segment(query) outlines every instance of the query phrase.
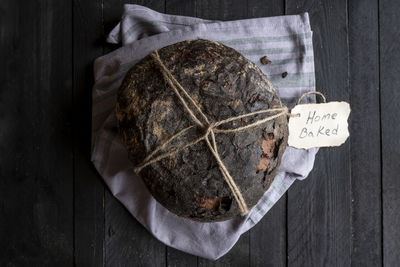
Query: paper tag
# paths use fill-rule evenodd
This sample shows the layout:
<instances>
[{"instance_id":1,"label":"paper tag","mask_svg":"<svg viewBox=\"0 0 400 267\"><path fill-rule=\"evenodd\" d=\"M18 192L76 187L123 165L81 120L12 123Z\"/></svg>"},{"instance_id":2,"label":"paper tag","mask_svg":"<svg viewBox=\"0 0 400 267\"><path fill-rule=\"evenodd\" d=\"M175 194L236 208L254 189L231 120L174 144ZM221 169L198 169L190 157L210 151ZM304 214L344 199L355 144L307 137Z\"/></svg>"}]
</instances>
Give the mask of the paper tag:
<instances>
[{"instance_id":1,"label":"paper tag","mask_svg":"<svg viewBox=\"0 0 400 267\"><path fill-rule=\"evenodd\" d=\"M291 115L300 114L298 117L290 117L288 126L289 130L288 145L296 148L305 149L316 147L323 147L338 146L344 143L349 136L347 119L348 119L350 112L350 105L345 102L327 102L329 103L309 104L304 104L296 105L291 111Z\"/></svg>"}]
</instances>

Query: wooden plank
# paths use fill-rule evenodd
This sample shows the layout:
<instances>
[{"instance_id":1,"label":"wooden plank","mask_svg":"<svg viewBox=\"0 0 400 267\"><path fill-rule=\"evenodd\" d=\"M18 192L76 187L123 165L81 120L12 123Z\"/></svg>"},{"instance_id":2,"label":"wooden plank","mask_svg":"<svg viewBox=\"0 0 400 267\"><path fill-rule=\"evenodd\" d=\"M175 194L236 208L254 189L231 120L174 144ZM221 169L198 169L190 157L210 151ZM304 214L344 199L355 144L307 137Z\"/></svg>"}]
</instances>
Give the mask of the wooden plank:
<instances>
[{"instance_id":1,"label":"wooden plank","mask_svg":"<svg viewBox=\"0 0 400 267\"><path fill-rule=\"evenodd\" d=\"M197 266L198 259L199 258L195 256L170 247L167 247L166 266L170 267L174 267L183 266L181 267L188 266Z\"/></svg>"},{"instance_id":2,"label":"wooden plank","mask_svg":"<svg viewBox=\"0 0 400 267\"><path fill-rule=\"evenodd\" d=\"M128 212L119 201L114 198L108 190L106 190L105 197L105 249L104 262L105 266L166 266L166 246L156 239L139 223ZM122 8L126 1L118 0L109 0L104 2L104 16L105 34L107 34L120 19L122 14ZM165 10L164 1L129 1L132 3L143 5L161 12Z\"/></svg>"},{"instance_id":3,"label":"wooden plank","mask_svg":"<svg viewBox=\"0 0 400 267\"><path fill-rule=\"evenodd\" d=\"M234 0L215 1L211 0L201 1L196 2L196 13L198 17L213 20L230 20L247 18L247 5L246 1ZM246 234L242 235L231 251L217 261L210 261L205 259L199 258L198 265L201 266L245 266L249 265L250 257L250 249L249 245L250 235L248 231Z\"/></svg>"},{"instance_id":4,"label":"wooden plank","mask_svg":"<svg viewBox=\"0 0 400 267\"><path fill-rule=\"evenodd\" d=\"M107 190L105 200L105 237L104 241L105 251L104 266L166 266L166 250L164 245L153 237Z\"/></svg>"},{"instance_id":5,"label":"wooden plank","mask_svg":"<svg viewBox=\"0 0 400 267\"><path fill-rule=\"evenodd\" d=\"M247 232L241 236L239 240L231 250L225 255L218 260L214 261L207 260L203 258L199 258L198 266L203 267L207 267L211 266L220 267L224 266L237 267L249 266L249 254L250 249L249 244L250 236L249 232Z\"/></svg>"},{"instance_id":6,"label":"wooden plank","mask_svg":"<svg viewBox=\"0 0 400 267\"><path fill-rule=\"evenodd\" d=\"M250 230L250 266L285 266L287 257L286 246L286 217L287 195L285 194L274 206L257 225ZM284 0L265 1L252 0L248 0L248 17L251 18L284 15L284 7L285 5Z\"/></svg>"},{"instance_id":7,"label":"wooden plank","mask_svg":"<svg viewBox=\"0 0 400 267\"><path fill-rule=\"evenodd\" d=\"M379 5L380 54L381 123L382 135L382 181L383 203L383 250L384 248L383 262L385 266L395 266L399 265L400 259L400 233L399 229L400 221L400 181L399 177L400 169L400 143L399 139L400 127L400 76L399 78L400 68L399 64L400 58L399 30L400 20L399 14L400 8L398 1L388 0L380 0Z\"/></svg>"},{"instance_id":8,"label":"wooden plank","mask_svg":"<svg viewBox=\"0 0 400 267\"><path fill-rule=\"evenodd\" d=\"M213 20L228 20L243 19L247 18L247 5L246 1L238 0L223 0L217 1L207 0L204 0L196 2L196 15L201 18Z\"/></svg>"},{"instance_id":9,"label":"wooden plank","mask_svg":"<svg viewBox=\"0 0 400 267\"><path fill-rule=\"evenodd\" d=\"M167 247L167 266L173 266L175 267L180 266L184 267L189 266L197 266L198 261L198 257L191 255L170 247ZM196 16L196 0L191 1L175 0L166 0L166 7L165 12L169 14L181 15L186 16Z\"/></svg>"},{"instance_id":10,"label":"wooden plank","mask_svg":"<svg viewBox=\"0 0 400 267\"><path fill-rule=\"evenodd\" d=\"M313 172L305 181L295 183L288 192L288 266L350 266L351 232L351 197L350 193L351 183L349 140L343 145L336 148L323 148L318 152ZM307 11L310 15L313 34L317 90L321 91L326 95L328 100L338 100L349 101L348 66L347 13L347 6L345 0L338 1L322 2L315 0L304 0L300 1L288 0L286 4L286 14L295 14Z\"/></svg>"},{"instance_id":11,"label":"wooden plank","mask_svg":"<svg viewBox=\"0 0 400 267\"><path fill-rule=\"evenodd\" d=\"M285 0L275 0L271 1L265 0L247 0L247 6L248 6L247 10L248 18L267 17L284 15L285 11Z\"/></svg>"},{"instance_id":12,"label":"wooden plank","mask_svg":"<svg viewBox=\"0 0 400 267\"><path fill-rule=\"evenodd\" d=\"M102 19L102 6L100 0L83 1L73 0L73 53L73 88L74 140L74 237L75 248L74 253L76 266L103 266L104 210L103 204L104 198L104 184L100 176L95 169L90 160L91 120L91 106L93 79L93 60L103 54L103 46L101 40L103 34Z\"/></svg>"},{"instance_id":13,"label":"wooden plank","mask_svg":"<svg viewBox=\"0 0 400 267\"><path fill-rule=\"evenodd\" d=\"M196 5L197 7L197 1L195 0L189 0L191 1L183 0L166 0L166 6L165 13L169 14L186 16L190 16L195 17L197 16L196 11L197 13Z\"/></svg>"},{"instance_id":14,"label":"wooden plank","mask_svg":"<svg viewBox=\"0 0 400 267\"><path fill-rule=\"evenodd\" d=\"M4 0L0 2L0 57L2 61L0 65L0 78L1 82L0 97L0 196L0 266L71 266L73 262L73 162L72 139L72 100L71 5L71 1L31 1L25 2Z\"/></svg>"},{"instance_id":15,"label":"wooden plank","mask_svg":"<svg viewBox=\"0 0 400 267\"><path fill-rule=\"evenodd\" d=\"M368 0L366 1L349 1L349 44L350 66L350 96L352 112L350 124L351 158L351 169L352 207L351 211L352 223L352 235L351 260L353 266L382 266L381 227L381 180L380 143L379 76L378 17L378 0Z\"/></svg>"},{"instance_id":16,"label":"wooden plank","mask_svg":"<svg viewBox=\"0 0 400 267\"><path fill-rule=\"evenodd\" d=\"M250 266L286 266L287 253L286 249L287 241L287 232L286 234L287 218L286 210L287 204L287 197L283 196L264 217L261 221L250 230Z\"/></svg>"}]
</instances>

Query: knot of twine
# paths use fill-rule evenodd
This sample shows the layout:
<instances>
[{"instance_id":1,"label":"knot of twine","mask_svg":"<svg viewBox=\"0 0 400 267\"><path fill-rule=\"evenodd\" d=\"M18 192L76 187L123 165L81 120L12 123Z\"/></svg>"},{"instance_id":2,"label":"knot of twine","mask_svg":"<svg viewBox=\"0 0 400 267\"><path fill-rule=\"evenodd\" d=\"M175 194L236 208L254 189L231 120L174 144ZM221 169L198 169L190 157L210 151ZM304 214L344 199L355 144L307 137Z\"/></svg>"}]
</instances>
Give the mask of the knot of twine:
<instances>
[{"instance_id":1,"label":"knot of twine","mask_svg":"<svg viewBox=\"0 0 400 267\"><path fill-rule=\"evenodd\" d=\"M238 187L220 157L218 151L215 136L216 133L229 133L241 131L258 126L266 122L285 115L290 115L288 108L284 106L269 109L261 110L233 117L215 122L210 122L206 115L202 111L200 107L175 78L161 60L157 50L154 50L150 55L158 66L165 80L170 86L188 114L195 124L188 127L182 130L170 137L163 143L154 149L134 170L137 174L147 166L162 159L170 156L199 142L204 140L215 159L223 176L240 208L241 215L246 215L249 211L246 203ZM178 147L172 149L157 156L155 155L161 150L165 150L165 147L175 139L183 135L189 130L197 126L204 129L204 134L196 139ZM218 126L234 121L260 114L273 113L278 112L275 114L240 127L228 129L219 129ZM189 107L188 102L192 104L197 112L205 122L203 122L196 116L194 111ZM187 97L188 101L187 103L183 97L183 96Z\"/></svg>"}]
</instances>

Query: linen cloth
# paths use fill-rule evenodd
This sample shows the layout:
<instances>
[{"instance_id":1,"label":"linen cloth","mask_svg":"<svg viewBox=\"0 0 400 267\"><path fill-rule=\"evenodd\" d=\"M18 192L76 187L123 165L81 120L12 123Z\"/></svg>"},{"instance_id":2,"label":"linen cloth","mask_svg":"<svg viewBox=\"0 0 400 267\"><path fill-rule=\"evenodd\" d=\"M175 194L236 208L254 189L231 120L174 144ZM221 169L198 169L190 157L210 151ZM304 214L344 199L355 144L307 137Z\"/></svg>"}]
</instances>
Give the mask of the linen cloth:
<instances>
[{"instance_id":1,"label":"linen cloth","mask_svg":"<svg viewBox=\"0 0 400 267\"><path fill-rule=\"evenodd\" d=\"M312 169L317 149L303 150L287 147L282 159L281 167L272 184L260 201L245 217L239 217L227 221L211 223L201 223L179 217L167 210L153 198L140 178L134 172L118 133L114 110L116 101L116 93L126 73L133 65L152 51L174 43L186 40L200 38L218 41L237 50L260 67L276 87L283 103L292 108L300 95L307 91L315 90L315 82L312 34L307 13L297 15L229 21L212 21L189 17L162 14L145 7L137 5L125 5L121 21L111 32L108 37L109 43L121 43L122 47L95 60L94 67L95 84L93 88L92 137L92 161L112 193L143 226L162 242L171 247L202 257L215 260L227 253L237 241L241 234L247 231L258 222L289 188L296 179L305 179ZM272 62L267 65L261 65L259 59L266 54ZM308 101L314 101L315 97L307 97ZM282 77L283 71L288 73L286 77Z\"/></svg>"}]
</instances>

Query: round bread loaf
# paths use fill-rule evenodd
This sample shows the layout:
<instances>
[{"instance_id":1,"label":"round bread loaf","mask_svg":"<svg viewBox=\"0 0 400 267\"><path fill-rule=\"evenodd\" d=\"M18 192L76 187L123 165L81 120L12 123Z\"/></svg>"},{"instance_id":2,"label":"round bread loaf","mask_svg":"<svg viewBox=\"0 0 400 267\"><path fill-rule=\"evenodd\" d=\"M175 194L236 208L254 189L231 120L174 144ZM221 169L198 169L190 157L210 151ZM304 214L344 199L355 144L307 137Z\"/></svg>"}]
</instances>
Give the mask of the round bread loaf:
<instances>
[{"instance_id":1,"label":"round bread loaf","mask_svg":"<svg viewBox=\"0 0 400 267\"><path fill-rule=\"evenodd\" d=\"M211 121L218 121L260 110L281 107L281 101L274 86L255 64L248 60L235 50L220 43L208 40L199 39L176 43L158 50L161 60L181 85L196 102ZM142 169L139 174L155 199L169 210L177 215L197 221L210 222L230 219L240 214L239 207L221 173L218 165L204 140L177 153L156 162ZM165 81L159 67L149 54L130 69L126 75L118 92L116 111L119 131L134 167L140 164L147 155L171 136L194 123L173 91ZM216 141L220 157L239 188L249 209L255 205L272 183L280 164L281 158L287 143L287 116L281 116L258 126L237 132L216 134ZM204 134L200 129L194 128L188 133L174 141L173 147L182 145ZM256 115L219 126L223 128L233 128L245 125L265 117L267 115Z\"/></svg>"}]
</instances>

